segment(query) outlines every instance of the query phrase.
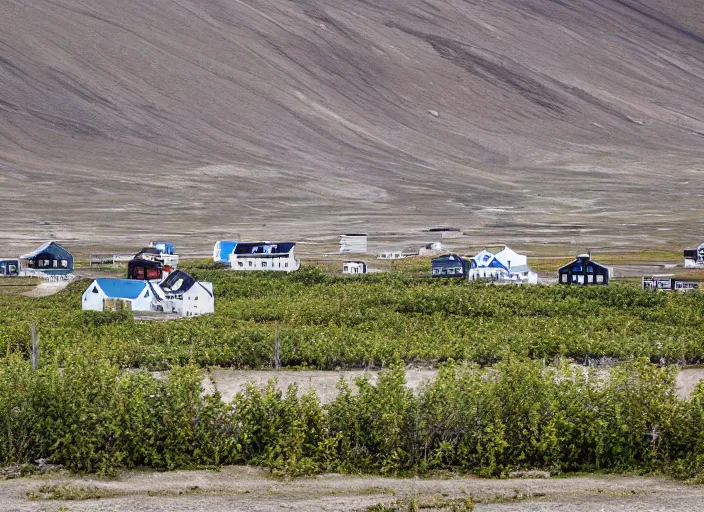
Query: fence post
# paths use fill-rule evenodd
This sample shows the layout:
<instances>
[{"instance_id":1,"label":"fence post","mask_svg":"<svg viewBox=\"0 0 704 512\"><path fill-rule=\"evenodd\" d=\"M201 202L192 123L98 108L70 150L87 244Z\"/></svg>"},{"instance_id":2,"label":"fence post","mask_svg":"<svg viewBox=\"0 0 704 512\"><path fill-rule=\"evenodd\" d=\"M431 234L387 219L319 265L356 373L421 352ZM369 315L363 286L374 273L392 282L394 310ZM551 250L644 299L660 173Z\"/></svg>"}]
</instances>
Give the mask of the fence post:
<instances>
[{"instance_id":1,"label":"fence post","mask_svg":"<svg viewBox=\"0 0 704 512\"><path fill-rule=\"evenodd\" d=\"M36 330L36 326L34 322L31 325L31 331L32 353L31 357L32 365L32 370L38 370L39 354L39 349L38 338Z\"/></svg>"},{"instance_id":2,"label":"fence post","mask_svg":"<svg viewBox=\"0 0 704 512\"><path fill-rule=\"evenodd\" d=\"M281 367L280 349L279 330L279 325L277 319L275 322L275 329L274 352L274 364L276 369L280 369Z\"/></svg>"}]
</instances>

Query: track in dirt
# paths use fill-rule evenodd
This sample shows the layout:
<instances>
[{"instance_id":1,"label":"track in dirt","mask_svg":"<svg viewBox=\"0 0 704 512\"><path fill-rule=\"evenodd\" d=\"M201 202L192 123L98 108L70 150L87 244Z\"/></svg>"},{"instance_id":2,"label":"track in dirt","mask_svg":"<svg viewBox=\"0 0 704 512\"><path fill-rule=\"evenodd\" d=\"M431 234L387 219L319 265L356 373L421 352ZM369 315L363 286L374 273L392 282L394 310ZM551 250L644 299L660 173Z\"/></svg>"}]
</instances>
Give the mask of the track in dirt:
<instances>
[{"instance_id":1,"label":"track in dirt","mask_svg":"<svg viewBox=\"0 0 704 512\"><path fill-rule=\"evenodd\" d=\"M492 2L460 0L289 0L156 0L152 1L66 0L38 1L4 0L0 6L0 215L13 221L0 232L0 241L15 247L31 247L33 239L54 237L85 245L129 243L155 235L182 235L181 243L202 249L215 238L236 232L244 237L311 236L354 230L412 230L447 223L470 229L478 243L488 238L533 243L541 241L644 245L653 241L681 243L695 237L704 193L704 5L696 0L499 0Z\"/></svg>"}]
</instances>

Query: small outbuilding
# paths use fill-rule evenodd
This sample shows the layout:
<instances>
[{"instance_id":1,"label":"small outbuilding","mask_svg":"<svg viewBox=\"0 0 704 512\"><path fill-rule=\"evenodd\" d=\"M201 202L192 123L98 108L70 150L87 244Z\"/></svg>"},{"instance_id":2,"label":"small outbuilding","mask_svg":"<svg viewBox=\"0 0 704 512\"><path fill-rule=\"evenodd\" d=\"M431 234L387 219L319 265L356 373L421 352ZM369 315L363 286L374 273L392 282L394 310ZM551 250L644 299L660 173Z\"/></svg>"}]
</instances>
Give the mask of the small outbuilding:
<instances>
[{"instance_id":1,"label":"small outbuilding","mask_svg":"<svg viewBox=\"0 0 704 512\"><path fill-rule=\"evenodd\" d=\"M343 263L342 272L344 274L366 274L368 270L367 263L360 261L347 261Z\"/></svg>"},{"instance_id":2,"label":"small outbuilding","mask_svg":"<svg viewBox=\"0 0 704 512\"><path fill-rule=\"evenodd\" d=\"M20 264L19 260L15 259L0 259L0 277L15 277L19 275L20 269Z\"/></svg>"},{"instance_id":3,"label":"small outbuilding","mask_svg":"<svg viewBox=\"0 0 704 512\"><path fill-rule=\"evenodd\" d=\"M576 259L560 268L558 271L558 283L572 285L572 284L581 285L608 285L612 273L609 268L593 261L590 254L578 255Z\"/></svg>"},{"instance_id":4,"label":"small outbuilding","mask_svg":"<svg viewBox=\"0 0 704 512\"><path fill-rule=\"evenodd\" d=\"M685 268L704 268L704 242L695 249L688 249L684 250L684 264Z\"/></svg>"},{"instance_id":5,"label":"small outbuilding","mask_svg":"<svg viewBox=\"0 0 704 512\"><path fill-rule=\"evenodd\" d=\"M357 233L346 234L340 235L340 253L358 253L363 254L368 252L368 238L367 234Z\"/></svg>"},{"instance_id":6,"label":"small outbuilding","mask_svg":"<svg viewBox=\"0 0 704 512\"><path fill-rule=\"evenodd\" d=\"M215 243L213 251L213 258L214 262L219 263L228 264L230 255L234 253L236 246L237 248L238 242L236 241L219 241Z\"/></svg>"},{"instance_id":7,"label":"small outbuilding","mask_svg":"<svg viewBox=\"0 0 704 512\"><path fill-rule=\"evenodd\" d=\"M214 313L214 296L212 283L196 281L193 277L180 269L170 274L158 287L159 295L154 300L154 308L158 311L176 314L187 317L199 316L205 314Z\"/></svg>"},{"instance_id":8,"label":"small outbuilding","mask_svg":"<svg viewBox=\"0 0 704 512\"><path fill-rule=\"evenodd\" d=\"M699 282L691 281L675 278L671 276L644 276L642 279L642 289L647 290L678 291L684 291L695 290L699 288Z\"/></svg>"},{"instance_id":9,"label":"small outbuilding","mask_svg":"<svg viewBox=\"0 0 704 512\"><path fill-rule=\"evenodd\" d=\"M68 278L73 271L73 256L69 252L54 241L51 241L44 244L32 252L19 257L20 263L20 272L25 275L34 275L46 278Z\"/></svg>"},{"instance_id":10,"label":"small outbuilding","mask_svg":"<svg viewBox=\"0 0 704 512\"><path fill-rule=\"evenodd\" d=\"M471 265L470 261L455 254L448 254L433 259L431 262L431 277L455 277L466 278L468 274Z\"/></svg>"},{"instance_id":11,"label":"small outbuilding","mask_svg":"<svg viewBox=\"0 0 704 512\"><path fill-rule=\"evenodd\" d=\"M150 282L125 279L105 278L98 278L91 283L82 296L82 310L105 311L113 309L112 305L118 302L126 304L131 311L151 311L155 291Z\"/></svg>"}]
</instances>

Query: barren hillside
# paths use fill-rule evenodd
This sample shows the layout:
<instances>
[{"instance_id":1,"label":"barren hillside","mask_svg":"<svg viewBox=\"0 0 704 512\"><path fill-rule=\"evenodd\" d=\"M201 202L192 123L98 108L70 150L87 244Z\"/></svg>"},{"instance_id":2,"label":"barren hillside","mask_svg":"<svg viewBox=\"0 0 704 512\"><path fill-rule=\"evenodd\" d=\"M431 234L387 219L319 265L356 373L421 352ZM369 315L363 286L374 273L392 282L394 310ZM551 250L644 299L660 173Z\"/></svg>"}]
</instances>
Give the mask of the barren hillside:
<instances>
[{"instance_id":1,"label":"barren hillside","mask_svg":"<svg viewBox=\"0 0 704 512\"><path fill-rule=\"evenodd\" d=\"M331 234L350 230L389 231L452 224L467 230L478 240L643 245L650 240L698 241L704 181L704 3L693 0L0 0L0 214L6 219L0 232L5 248L30 245L29 239L52 236L82 244L119 243L156 235L184 234L183 243L205 246L226 233L268 237Z\"/></svg>"}]
</instances>

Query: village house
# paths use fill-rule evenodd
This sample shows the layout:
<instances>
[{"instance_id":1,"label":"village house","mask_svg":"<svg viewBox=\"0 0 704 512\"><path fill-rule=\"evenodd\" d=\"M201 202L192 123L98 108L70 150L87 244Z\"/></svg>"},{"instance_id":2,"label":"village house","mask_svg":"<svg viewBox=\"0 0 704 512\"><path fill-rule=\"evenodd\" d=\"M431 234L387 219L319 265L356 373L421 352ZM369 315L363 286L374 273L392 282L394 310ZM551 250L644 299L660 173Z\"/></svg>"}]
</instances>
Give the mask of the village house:
<instances>
[{"instance_id":1,"label":"village house","mask_svg":"<svg viewBox=\"0 0 704 512\"><path fill-rule=\"evenodd\" d=\"M125 308L132 311L151 311L153 298L155 294L154 285L146 281L141 281L125 279L105 278L100 278L93 281L87 288L82 297L82 310L103 311L117 309L118 303L121 308Z\"/></svg>"},{"instance_id":2,"label":"village house","mask_svg":"<svg viewBox=\"0 0 704 512\"><path fill-rule=\"evenodd\" d=\"M292 242L239 242L233 252L229 257L229 259L232 270L245 271L276 271L291 272L297 270L300 266L300 261L295 259L294 251L296 243Z\"/></svg>"},{"instance_id":3,"label":"village house","mask_svg":"<svg viewBox=\"0 0 704 512\"><path fill-rule=\"evenodd\" d=\"M471 265L470 261L455 254L448 254L433 259L431 262L431 277L455 277L466 278Z\"/></svg>"},{"instance_id":4,"label":"village house","mask_svg":"<svg viewBox=\"0 0 704 512\"><path fill-rule=\"evenodd\" d=\"M358 253L363 254L368 252L368 239L367 234L358 234L352 233L350 234L346 234L340 235L340 253Z\"/></svg>"},{"instance_id":5,"label":"village house","mask_svg":"<svg viewBox=\"0 0 704 512\"><path fill-rule=\"evenodd\" d=\"M20 271L21 275L34 276L42 277L46 279L66 279L73 273L73 256L69 252L54 241L49 241L30 253L20 256Z\"/></svg>"},{"instance_id":6,"label":"village house","mask_svg":"<svg viewBox=\"0 0 704 512\"><path fill-rule=\"evenodd\" d=\"M234 251L238 244L238 241L219 241L215 243L213 251L213 262L218 263L229 264L229 257Z\"/></svg>"},{"instance_id":7,"label":"village house","mask_svg":"<svg viewBox=\"0 0 704 512\"><path fill-rule=\"evenodd\" d=\"M168 313L175 313L181 316L192 317L215 312L213 287L212 283L197 281L185 272L178 270L172 273L160 284L156 290L158 294L154 297L153 306L156 311L162 311Z\"/></svg>"},{"instance_id":8,"label":"village house","mask_svg":"<svg viewBox=\"0 0 704 512\"><path fill-rule=\"evenodd\" d=\"M20 263L18 259L0 259L0 277L12 277L19 276L20 268Z\"/></svg>"},{"instance_id":9,"label":"village house","mask_svg":"<svg viewBox=\"0 0 704 512\"><path fill-rule=\"evenodd\" d=\"M530 270L527 264L527 257L512 250L505 246L503 250L495 254L485 249L481 251L472 258L472 263L468 278L471 280L486 279L486 280L533 284L538 283L538 275Z\"/></svg>"},{"instance_id":10,"label":"village house","mask_svg":"<svg viewBox=\"0 0 704 512\"><path fill-rule=\"evenodd\" d=\"M361 261L347 261L343 263L342 272L344 274L366 274L368 270L366 263Z\"/></svg>"},{"instance_id":11,"label":"village house","mask_svg":"<svg viewBox=\"0 0 704 512\"><path fill-rule=\"evenodd\" d=\"M695 249L688 249L684 250L684 264L685 268L704 268L704 242Z\"/></svg>"},{"instance_id":12,"label":"village house","mask_svg":"<svg viewBox=\"0 0 704 512\"><path fill-rule=\"evenodd\" d=\"M165 264L161 252L157 249L153 247L145 247L138 252L128 263L128 279L147 281L160 281L168 276L174 269Z\"/></svg>"},{"instance_id":13,"label":"village house","mask_svg":"<svg viewBox=\"0 0 704 512\"><path fill-rule=\"evenodd\" d=\"M558 281L560 284L577 285L608 285L612 273L611 269L593 261L590 254L578 255L576 259L560 268L558 271Z\"/></svg>"},{"instance_id":14,"label":"village house","mask_svg":"<svg viewBox=\"0 0 704 512\"><path fill-rule=\"evenodd\" d=\"M153 241L149 243L151 247L157 250L161 258L163 265L169 267L173 270L177 270L180 257L176 252L175 245L169 242L163 241Z\"/></svg>"}]
</instances>

